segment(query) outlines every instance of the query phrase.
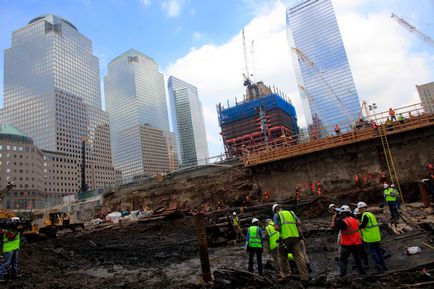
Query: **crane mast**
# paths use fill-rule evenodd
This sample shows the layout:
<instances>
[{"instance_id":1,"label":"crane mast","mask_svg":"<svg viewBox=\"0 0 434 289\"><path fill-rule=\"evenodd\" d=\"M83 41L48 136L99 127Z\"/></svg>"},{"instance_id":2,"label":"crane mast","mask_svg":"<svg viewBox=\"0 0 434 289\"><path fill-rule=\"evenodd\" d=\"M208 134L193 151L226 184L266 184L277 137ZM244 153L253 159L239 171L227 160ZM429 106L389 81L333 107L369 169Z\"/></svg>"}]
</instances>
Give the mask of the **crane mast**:
<instances>
[{"instance_id":1,"label":"crane mast","mask_svg":"<svg viewBox=\"0 0 434 289\"><path fill-rule=\"evenodd\" d=\"M395 19L401 26L407 30L412 33L423 41L427 43L429 45L434 48L434 40L422 32L420 31L414 26L408 23L407 21L392 13L391 18Z\"/></svg>"}]
</instances>

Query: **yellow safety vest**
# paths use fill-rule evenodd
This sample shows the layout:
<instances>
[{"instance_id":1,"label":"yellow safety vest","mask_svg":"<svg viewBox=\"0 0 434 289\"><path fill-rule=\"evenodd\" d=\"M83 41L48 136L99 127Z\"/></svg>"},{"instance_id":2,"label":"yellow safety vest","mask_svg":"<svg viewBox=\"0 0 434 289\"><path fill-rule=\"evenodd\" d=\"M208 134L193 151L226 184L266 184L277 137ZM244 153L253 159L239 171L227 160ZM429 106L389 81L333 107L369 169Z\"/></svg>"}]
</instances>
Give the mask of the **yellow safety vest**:
<instances>
[{"instance_id":1,"label":"yellow safety vest","mask_svg":"<svg viewBox=\"0 0 434 289\"><path fill-rule=\"evenodd\" d=\"M363 241L367 243L370 243L377 242L381 241L381 235L379 225L377 222L376 217L370 212L364 212L362 216L362 221L366 215L367 219L368 217L368 222L366 227L362 229L363 234L362 235Z\"/></svg>"},{"instance_id":2,"label":"yellow safety vest","mask_svg":"<svg viewBox=\"0 0 434 289\"><path fill-rule=\"evenodd\" d=\"M257 226L250 226L248 230L249 237L248 246L252 248L262 248L262 243L261 239L259 235L259 227Z\"/></svg>"},{"instance_id":3,"label":"yellow safety vest","mask_svg":"<svg viewBox=\"0 0 434 289\"><path fill-rule=\"evenodd\" d=\"M3 252L8 252L12 251L17 250L20 248L20 233L18 232L10 231L11 232L17 235L15 237L13 240L9 240L6 236L6 233L9 232L9 231L5 231L3 235Z\"/></svg>"},{"instance_id":4,"label":"yellow safety vest","mask_svg":"<svg viewBox=\"0 0 434 289\"><path fill-rule=\"evenodd\" d=\"M296 221L294 213L289 211L283 210L282 210L278 212L278 213L280 220L280 234L282 238L282 239L286 239L290 237L299 237L299 233L296 225Z\"/></svg>"},{"instance_id":5,"label":"yellow safety vest","mask_svg":"<svg viewBox=\"0 0 434 289\"><path fill-rule=\"evenodd\" d=\"M278 247L278 245L277 240L278 240L280 236L279 232L275 230L273 225L271 224L266 227L267 234L269 238L269 246L270 250L272 250Z\"/></svg>"},{"instance_id":6,"label":"yellow safety vest","mask_svg":"<svg viewBox=\"0 0 434 289\"><path fill-rule=\"evenodd\" d=\"M384 191L384 195L386 202L392 202L396 201L396 196L397 195L394 196L390 195L395 191L391 188L386 188ZM396 191L395 193L396 194Z\"/></svg>"},{"instance_id":7,"label":"yellow safety vest","mask_svg":"<svg viewBox=\"0 0 434 289\"><path fill-rule=\"evenodd\" d=\"M238 217L234 217L232 222L233 224L233 226L238 226L239 225L239 221Z\"/></svg>"}]
</instances>

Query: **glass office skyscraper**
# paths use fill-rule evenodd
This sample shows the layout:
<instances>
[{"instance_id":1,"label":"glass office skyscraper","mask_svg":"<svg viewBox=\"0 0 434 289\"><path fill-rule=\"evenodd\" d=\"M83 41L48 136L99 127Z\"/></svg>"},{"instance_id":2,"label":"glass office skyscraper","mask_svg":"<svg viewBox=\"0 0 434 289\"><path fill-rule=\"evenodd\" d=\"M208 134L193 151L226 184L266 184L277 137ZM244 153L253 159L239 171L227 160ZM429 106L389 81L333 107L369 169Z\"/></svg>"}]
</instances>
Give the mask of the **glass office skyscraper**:
<instances>
[{"instance_id":1,"label":"glass office skyscraper","mask_svg":"<svg viewBox=\"0 0 434 289\"><path fill-rule=\"evenodd\" d=\"M86 135L89 140L87 147L87 165L86 180L90 188L98 188L111 185L115 180L115 174L111 161L111 151L109 139L108 114L102 110L98 58L92 54L92 44L90 40L81 34L73 24L63 18L53 15L47 15L33 19L24 27L13 32L11 48L6 49L4 53L4 96L3 121L20 129L34 140L35 144L42 149L57 152L61 152L73 157L75 163L81 164L82 152L82 145L81 138ZM74 180L74 188L80 189L80 180Z\"/></svg>"},{"instance_id":2,"label":"glass office skyscraper","mask_svg":"<svg viewBox=\"0 0 434 289\"><path fill-rule=\"evenodd\" d=\"M108 72L104 79L105 94L110 118L113 158L114 166L122 171L123 179L130 180L138 176L149 176L168 171L173 170L176 159L173 154L176 150L173 135L169 130L169 124L163 74L159 72L159 66L153 59L134 49L131 49L109 62Z\"/></svg>"},{"instance_id":3,"label":"glass office skyscraper","mask_svg":"<svg viewBox=\"0 0 434 289\"><path fill-rule=\"evenodd\" d=\"M331 0L305 0L287 9L287 33L300 93L304 109L307 123L312 125L312 120L316 114L323 125L329 128L337 124L346 123L345 127L355 123L360 109L360 103L353 79Z\"/></svg>"},{"instance_id":4,"label":"glass office skyscraper","mask_svg":"<svg viewBox=\"0 0 434 289\"><path fill-rule=\"evenodd\" d=\"M208 157L208 150L206 134L204 122L202 106L198 96L198 92L196 87L171 75L168 81L168 86L172 125L176 138L176 142L181 166L190 166L200 164L205 164Z\"/></svg>"}]
</instances>

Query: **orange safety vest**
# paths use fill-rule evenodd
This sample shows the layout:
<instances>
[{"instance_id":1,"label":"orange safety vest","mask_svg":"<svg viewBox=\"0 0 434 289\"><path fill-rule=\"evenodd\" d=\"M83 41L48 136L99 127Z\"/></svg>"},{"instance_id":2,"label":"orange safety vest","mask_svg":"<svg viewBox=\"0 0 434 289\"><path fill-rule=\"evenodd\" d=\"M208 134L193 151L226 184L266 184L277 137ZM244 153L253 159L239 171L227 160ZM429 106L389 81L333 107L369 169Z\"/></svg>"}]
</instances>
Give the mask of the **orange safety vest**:
<instances>
[{"instance_id":1,"label":"orange safety vest","mask_svg":"<svg viewBox=\"0 0 434 289\"><path fill-rule=\"evenodd\" d=\"M352 217L348 217L344 219L343 220L347 226L347 230L341 230L341 245L361 245L362 243L361 237L359 231L359 225L358 220Z\"/></svg>"},{"instance_id":2,"label":"orange safety vest","mask_svg":"<svg viewBox=\"0 0 434 289\"><path fill-rule=\"evenodd\" d=\"M395 115L395 114L394 110L389 110L389 115L391 116Z\"/></svg>"}]
</instances>

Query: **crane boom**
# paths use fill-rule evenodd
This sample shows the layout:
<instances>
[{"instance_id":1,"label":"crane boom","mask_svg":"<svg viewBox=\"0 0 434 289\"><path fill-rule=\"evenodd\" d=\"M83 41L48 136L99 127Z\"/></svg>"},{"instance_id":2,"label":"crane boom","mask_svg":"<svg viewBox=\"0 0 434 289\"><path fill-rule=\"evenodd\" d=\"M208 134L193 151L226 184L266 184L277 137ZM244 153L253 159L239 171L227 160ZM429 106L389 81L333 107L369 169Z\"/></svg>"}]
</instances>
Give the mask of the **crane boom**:
<instances>
[{"instance_id":1,"label":"crane boom","mask_svg":"<svg viewBox=\"0 0 434 289\"><path fill-rule=\"evenodd\" d=\"M242 30L243 44L244 57L245 71L245 76L244 74L245 79L249 79L250 73L249 74L248 64L247 53L247 49L245 35L244 29Z\"/></svg>"},{"instance_id":2,"label":"crane boom","mask_svg":"<svg viewBox=\"0 0 434 289\"><path fill-rule=\"evenodd\" d=\"M430 46L434 48L434 40L422 32L417 29L416 27L408 23L407 21L392 13L391 18L395 19L401 26L410 32L414 34L423 41L430 45Z\"/></svg>"}]
</instances>

